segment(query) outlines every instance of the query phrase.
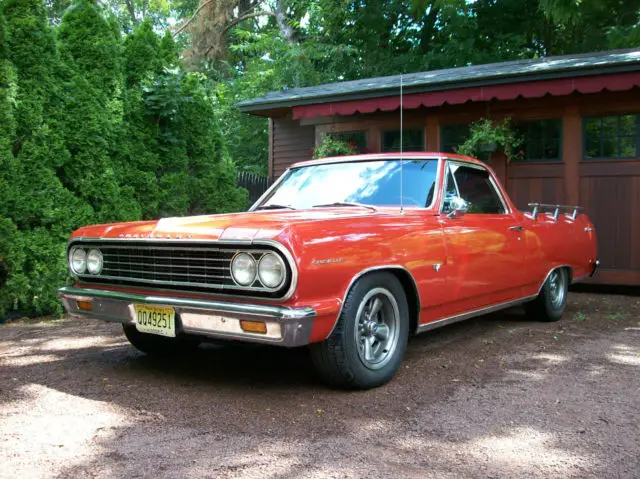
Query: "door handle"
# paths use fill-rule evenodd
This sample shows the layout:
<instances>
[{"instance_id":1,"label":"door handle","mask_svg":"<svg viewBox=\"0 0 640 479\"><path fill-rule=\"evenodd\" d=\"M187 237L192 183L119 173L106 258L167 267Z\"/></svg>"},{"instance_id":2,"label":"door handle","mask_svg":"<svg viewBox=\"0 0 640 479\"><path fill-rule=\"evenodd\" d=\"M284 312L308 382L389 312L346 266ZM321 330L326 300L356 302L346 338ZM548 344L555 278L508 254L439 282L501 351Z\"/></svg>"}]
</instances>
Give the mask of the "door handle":
<instances>
[{"instance_id":1,"label":"door handle","mask_svg":"<svg viewBox=\"0 0 640 479\"><path fill-rule=\"evenodd\" d=\"M523 231L524 227L520 225L513 225L515 226L510 226L509 229L510 230L514 231L519 232Z\"/></svg>"}]
</instances>

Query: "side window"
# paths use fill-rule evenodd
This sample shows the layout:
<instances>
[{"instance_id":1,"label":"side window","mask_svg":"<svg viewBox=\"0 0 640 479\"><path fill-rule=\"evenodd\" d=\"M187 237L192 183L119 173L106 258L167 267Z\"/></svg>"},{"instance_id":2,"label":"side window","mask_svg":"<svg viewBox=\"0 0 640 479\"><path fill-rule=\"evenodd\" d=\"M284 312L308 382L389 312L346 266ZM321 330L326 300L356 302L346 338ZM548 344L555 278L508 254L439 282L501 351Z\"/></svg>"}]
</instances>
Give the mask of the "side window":
<instances>
[{"instance_id":1,"label":"side window","mask_svg":"<svg viewBox=\"0 0 640 479\"><path fill-rule=\"evenodd\" d=\"M459 196L456 184L448 164L446 168L447 173L446 174L444 188L443 203L442 212L446 214L450 213L452 211L451 204L452 199Z\"/></svg>"},{"instance_id":2,"label":"side window","mask_svg":"<svg viewBox=\"0 0 640 479\"><path fill-rule=\"evenodd\" d=\"M501 214L505 213L505 209L495 188L491 182L489 174L487 170L456 164L451 164L451 171L453 172L459 192L461 198L470 203L468 213L473 214Z\"/></svg>"}]
</instances>

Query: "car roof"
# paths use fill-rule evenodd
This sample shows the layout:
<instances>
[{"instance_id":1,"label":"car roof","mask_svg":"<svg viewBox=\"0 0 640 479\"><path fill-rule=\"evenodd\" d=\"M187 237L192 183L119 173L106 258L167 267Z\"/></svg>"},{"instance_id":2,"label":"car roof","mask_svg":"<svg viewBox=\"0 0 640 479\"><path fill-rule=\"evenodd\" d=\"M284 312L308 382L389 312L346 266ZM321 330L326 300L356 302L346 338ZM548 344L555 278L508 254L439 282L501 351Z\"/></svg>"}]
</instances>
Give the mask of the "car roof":
<instances>
[{"instance_id":1,"label":"car roof","mask_svg":"<svg viewBox=\"0 0 640 479\"><path fill-rule=\"evenodd\" d=\"M359 162L379 160L398 160L401 155L403 159L431 159L444 160L449 159L467 162L482 166L487 166L479 160L466 156L449 153L437 152L403 152L402 155L397 151L392 153L379 153L328 157L299 162L292 164L289 168L294 168L327 164L353 162Z\"/></svg>"}]
</instances>

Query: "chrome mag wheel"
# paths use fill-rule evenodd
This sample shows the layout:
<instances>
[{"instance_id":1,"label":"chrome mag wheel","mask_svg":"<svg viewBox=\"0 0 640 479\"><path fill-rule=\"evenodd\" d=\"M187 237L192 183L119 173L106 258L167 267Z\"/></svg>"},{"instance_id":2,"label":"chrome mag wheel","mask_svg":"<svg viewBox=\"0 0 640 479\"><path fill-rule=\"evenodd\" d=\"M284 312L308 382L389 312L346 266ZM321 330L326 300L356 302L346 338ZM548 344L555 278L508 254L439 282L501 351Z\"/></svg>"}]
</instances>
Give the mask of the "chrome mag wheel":
<instances>
[{"instance_id":1,"label":"chrome mag wheel","mask_svg":"<svg viewBox=\"0 0 640 479\"><path fill-rule=\"evenodd\" d=\"M357 312L356 319L355 338L358 354L362 362L367 368L375 370L383 367L392 359L398 343L400 322L400 314L398 304L391 292L384 288L378 287L369 291L360 302Z\"/></svg>"},{"instance_id":2,"label":"chrome mag wheel","mask_svg":"<svg viewBox=\"0 0 640 479\"><path fill-rule=\"evenodd\" d=\"M566 286L567 278L566 273L562 270L554 270L549 277L549 299L554 309L562 307L564 303L567 290L567 284Z\"/></svg>"}]
</instances>

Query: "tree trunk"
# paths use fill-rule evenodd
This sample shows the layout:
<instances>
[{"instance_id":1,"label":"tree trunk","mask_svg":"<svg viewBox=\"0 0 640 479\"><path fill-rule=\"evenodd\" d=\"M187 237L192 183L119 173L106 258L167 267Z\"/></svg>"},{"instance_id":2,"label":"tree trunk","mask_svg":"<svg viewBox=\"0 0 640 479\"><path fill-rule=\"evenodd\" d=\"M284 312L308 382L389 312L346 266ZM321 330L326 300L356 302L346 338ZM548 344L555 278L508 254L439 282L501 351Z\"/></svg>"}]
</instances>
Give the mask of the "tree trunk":
<instances>
[{"instance_id":1,"label":"tree trunk","mask_svg":"<svg viewBox=\"0 0 640 479\"><path fill-rule=\"evenodd\" d=\"M424 19L423 27L421 33L421 39L420 48L423 53L428 53L430 48L433 34L435 26L440 9L436 5L432 3L427 14Z\"/></svg>"},{"instance_id":2,"label":"tree trunk","mask_svg":"<svg viewBox=\"0 0 640 479\"><path fill-rule=\"evenodd\" d=\"M275 7L275 15L276 21L282 36L287 41L291 43L297 43L296 33L295 29L289 24L288 19L286 14L287 6L285 0L277 0Z\"/></svg>"},{"instance_id":3,"label":"tree trunk","mask_svg":"<svg viewBox=\"0 0 640 479\"><path fill-rule=\"evenodd\" d=\"M137 25L137 20L134 6L133 5L133 0L126 0L125 5L126 3L126 8L128 12L130 17L131 17L132 25L135 26Z\"/></svg>"}]
</instances>

